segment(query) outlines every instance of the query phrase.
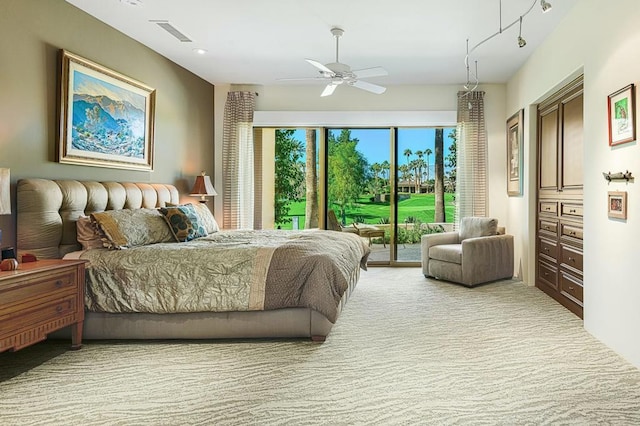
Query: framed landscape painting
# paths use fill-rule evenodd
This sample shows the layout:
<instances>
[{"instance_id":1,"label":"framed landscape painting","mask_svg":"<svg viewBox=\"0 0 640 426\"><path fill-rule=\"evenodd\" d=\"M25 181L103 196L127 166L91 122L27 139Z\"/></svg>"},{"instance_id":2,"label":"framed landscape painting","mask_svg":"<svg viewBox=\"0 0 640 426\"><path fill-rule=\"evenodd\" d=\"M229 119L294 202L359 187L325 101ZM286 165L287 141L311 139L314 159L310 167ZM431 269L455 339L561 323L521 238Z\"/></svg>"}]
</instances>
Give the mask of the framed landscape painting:
<instances>
[{"instance_id":1,"label":"framed landscape painting","mask_svg":"<svg viewBox=\"0 0 640 426\"><path fill-rule=\"evenodd\" d=\"M636 136L635 129L635 86L631 84L608 96L608 117L609 139L609 145L611 146L634 141Z\"/></svg>"},{"instance_id":2,"label":"framed landscape painting","mask_svg":"<svg viewBox=\"0 0 640 426\"><path fill-rule=\"evenodd\" d=\"M58 159L60 163L138 170L153 170L153 142L155 98L155 90L139 82L69 52L62 50L60 90L60 133L58 143Z\"/></svg>"},{"instance_id":3,"label":"framed landscape painting","mask_svg":"<svg viewBox=\"0 0 640 426\"><path fill-rule=\"evenodd\" d=\"M507 120L507 191L509 196L521 195L522 191L523 169L523 134L524 110L521 109Z\"/></svg>"}]
</instances>

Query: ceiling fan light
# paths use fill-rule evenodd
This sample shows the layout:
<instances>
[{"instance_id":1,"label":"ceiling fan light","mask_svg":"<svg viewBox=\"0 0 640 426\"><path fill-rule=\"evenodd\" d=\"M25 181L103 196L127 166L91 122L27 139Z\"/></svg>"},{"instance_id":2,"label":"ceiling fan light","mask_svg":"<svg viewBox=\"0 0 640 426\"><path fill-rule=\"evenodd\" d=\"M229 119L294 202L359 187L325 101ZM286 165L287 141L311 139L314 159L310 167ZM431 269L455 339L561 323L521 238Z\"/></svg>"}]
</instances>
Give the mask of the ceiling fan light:
<instances>
[{"instance_id":1,"label":"ceiling fan light","mask_svg":"<svg viewBox=\"0 0 640 426\"><path fill-rule=\"evenodd\" d=\"M552 9L552 5L545 0L541 0L540 2L543 14L544 13L545 13Z\"/></svg>"}]
</instances>

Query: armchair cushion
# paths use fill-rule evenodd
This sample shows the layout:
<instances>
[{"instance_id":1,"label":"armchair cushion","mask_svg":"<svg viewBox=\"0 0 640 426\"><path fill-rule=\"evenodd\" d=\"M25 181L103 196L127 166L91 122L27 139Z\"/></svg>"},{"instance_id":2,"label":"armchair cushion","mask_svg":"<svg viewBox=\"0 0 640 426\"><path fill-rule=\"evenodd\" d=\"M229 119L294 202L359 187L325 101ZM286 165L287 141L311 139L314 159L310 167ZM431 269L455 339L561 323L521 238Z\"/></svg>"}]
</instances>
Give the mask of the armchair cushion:
<instances>
[{"instance_id":1,"label":"armchair cushion","mask_svg":"<svg viewBox=\"0 0 640 426\"><path fill-rule=\"evenodd\" d=\"M494 218L480 217L463 217L460 222L460 242L468 238L472 238L495 235L497 234L498 220Z\"/></svg>"},{"instance_id":2,"label":"armchair cushion","mask_svg":"<svg viewBox=\"0 0 640 426\"><path fill-rule=\"evenodd\" d=\"M442 245L438 245L434 246L429 249L429 258L432 260L438 260L446 262L454 263L460 265L462 262L462 244L446 244Z\"/></svg>"}]
</instances>

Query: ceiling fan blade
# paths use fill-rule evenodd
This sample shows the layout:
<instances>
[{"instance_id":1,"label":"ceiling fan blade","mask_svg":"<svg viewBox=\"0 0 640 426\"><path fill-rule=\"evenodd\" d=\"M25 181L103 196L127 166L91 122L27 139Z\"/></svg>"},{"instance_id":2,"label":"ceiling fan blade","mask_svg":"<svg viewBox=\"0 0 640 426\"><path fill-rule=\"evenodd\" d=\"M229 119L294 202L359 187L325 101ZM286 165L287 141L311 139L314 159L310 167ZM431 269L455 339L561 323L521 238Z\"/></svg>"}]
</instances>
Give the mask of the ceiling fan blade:
<instances>
[{"instance_id":1,"label":"ceiling fan blade","mask_svg":"<svg viewBox=\"0 0 640 426\"><path fill-rule=\"evenodd\" d=\"M321 71L328 73L333 74L334 72L323 64L317 61L310 59L305 59L306 61L317 68Z\"/></svg>"},{"instance_id":2,"label":"ceiling fan blade","mask_svg":"<svg viewBox=\"0 0 640 426\"><path fill-rule=\"evenodd\" d=\"M373 77L384 76L388 75L388 73L384 68L380 67L371 67L373 68L362 69L353 71L357 78L366 78Z\"/></svg>"},{"instance_id":3,"label":"ceiling fan blade","mask_svg":"<svg viewBox=\"0 0 640 426\"><path fill-rule=\"evenodd\" d=\"M327 79L323 77L304 77L300 78L279 78L275 80L277 81L325 81L325 83Z\"/></svg>"},{"instance_id":4,"label":"ceiling fan blade","mask_svg":"<svg viewBox=\"0 0 640 426\"><path fill-rule=\"evenodd\" d=\"M330 96L335 90L338 85L336 84L331 83L326 86L321 95L321 97Z\"/></svg>"},{"instance_id":5,"label":"ceiling fan blade","mask_svg":"<svg viewBox=\"0 0 640 426\"><path fill-rule=\"evenodd\" d=\"M386 88L378 85L363 81L358 80L350 84L350 85L376 94L381 94L385 92Z\"/></svg>"}]
</instances>

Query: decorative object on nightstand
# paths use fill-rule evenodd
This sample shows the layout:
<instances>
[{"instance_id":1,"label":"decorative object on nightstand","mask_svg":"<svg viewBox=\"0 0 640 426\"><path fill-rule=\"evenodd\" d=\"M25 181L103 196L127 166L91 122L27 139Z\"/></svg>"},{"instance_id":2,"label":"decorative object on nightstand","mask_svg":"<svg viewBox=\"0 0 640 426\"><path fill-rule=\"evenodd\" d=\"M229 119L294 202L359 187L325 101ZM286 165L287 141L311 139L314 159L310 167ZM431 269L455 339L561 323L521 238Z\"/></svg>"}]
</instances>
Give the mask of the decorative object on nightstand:
<instances>
[{"instance_id":1,"label":"decorative object on nightstand","mask_svg":"<svg viewBox=\"0 0 640 426\"><path fill-rule=\"evenodd\" d=\"M0 168L0 215L11 215L10 185L10 169L6 168ZM0 246L2 241L2 231L0 228Z\"/></svg>"},{"instance_id":2,"label":"decorative object on nightstand","mask_svg":"<svg viewBox=\"0 0 640 426\"><path fill-rule=\"evenodd\" d=\"M191 191L190 196L200 196L200 203L206 203L206 197L210 197L218 195L212 184L210 177L203 170L200 176L197 176L193 187Z\"/></svg>"},{"instance_id":3,"label":"decorative object on nightstand","mask_svg":"<svg viewBox=\"0 0 640 426\"><path fill-rule=\"evenodd\" d=\"M22 264L19 270L0 271L0 352L10 350L15 351L46 339L47 334L71 325L72 349L81 349L84 314L84 291L85 273L84 260L74 260L48 259Z\"/></svg>"}]
</instances>

